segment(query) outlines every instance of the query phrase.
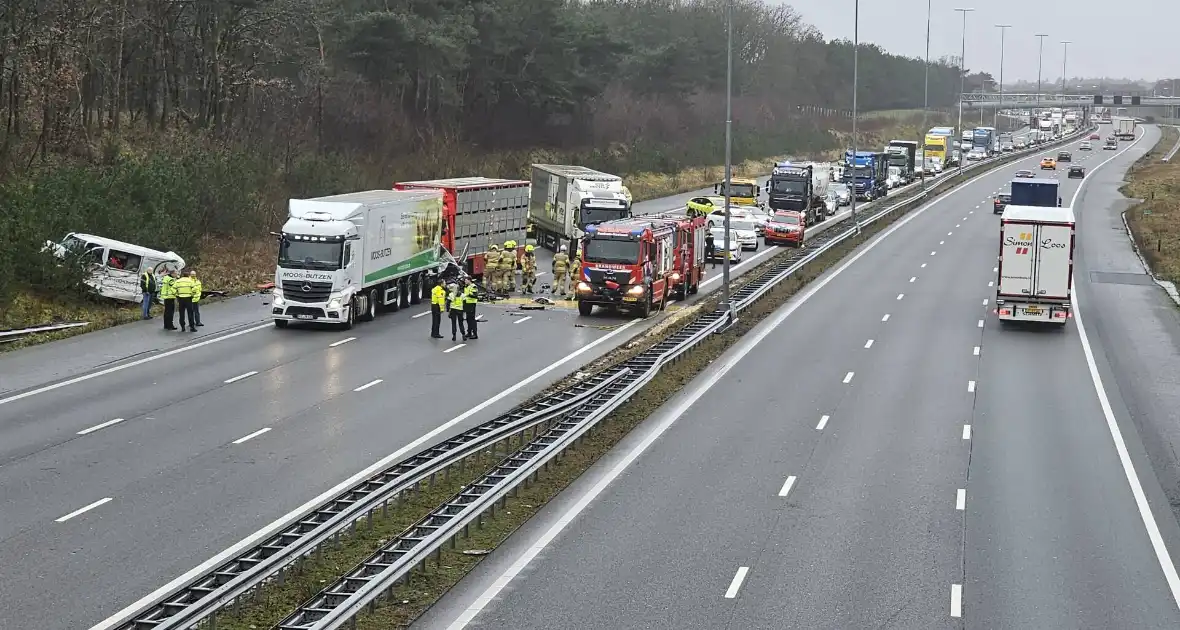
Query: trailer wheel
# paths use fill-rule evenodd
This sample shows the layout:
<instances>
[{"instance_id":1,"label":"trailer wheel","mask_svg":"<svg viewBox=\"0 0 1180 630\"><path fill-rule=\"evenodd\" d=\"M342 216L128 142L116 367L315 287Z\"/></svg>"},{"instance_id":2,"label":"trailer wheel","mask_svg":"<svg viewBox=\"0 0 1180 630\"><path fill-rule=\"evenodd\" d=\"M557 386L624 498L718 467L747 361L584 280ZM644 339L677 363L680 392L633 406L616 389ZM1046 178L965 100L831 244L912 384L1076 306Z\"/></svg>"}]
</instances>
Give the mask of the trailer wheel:
<instances>
[{"instance_id":1,"label":"trailer wheel","mask_svg":"<svg viewBox=\"0 0 1180 630\"><path fill-rule=\"evenodd\" d=\"M578 300L578 306L579 314L582 316L591 316L593 309L593 304L584 301Z\"/></svg>"},{"instance_id":2,"label":"trailer wheel","mask_svg":"<svg viewBox=\"0 0 1180 630\"><path fill-rule=\"evenodd\" d=\"M281 329L286 329L288 326L289 322L290 321L286 320L274 319L274 327Z\"/></svg>"},{"instance_id":3,"label":"trailer wheel","mask_svg":"<svg viewBox=\"0 0 1180 630\"><path fill-rule=\"evenodd\" d=\"M407 308L410 306L409 283L409 278L404 278L398 281L398 294L399 306L402 308Z\"/></svg>"},{"instance_id":4,"label":"trailer wheel","mask_svg":"<svg viewBox=\"0 0 1180 630\"><path fill-rule=\"evenodd\" d=\"M410 305L416 305L421 303L423 280L423 273L420 272L412 276L410 280Z\"/></svg>"}]
</instances>

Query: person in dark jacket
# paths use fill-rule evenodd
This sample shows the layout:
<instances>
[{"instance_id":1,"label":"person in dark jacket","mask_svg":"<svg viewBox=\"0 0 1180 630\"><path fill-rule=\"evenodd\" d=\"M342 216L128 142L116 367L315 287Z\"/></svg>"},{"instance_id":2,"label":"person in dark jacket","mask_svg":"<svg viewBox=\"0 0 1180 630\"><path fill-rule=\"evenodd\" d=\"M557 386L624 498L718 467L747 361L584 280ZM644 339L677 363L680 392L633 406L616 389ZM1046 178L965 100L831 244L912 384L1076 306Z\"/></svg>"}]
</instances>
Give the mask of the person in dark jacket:
<instances>
[{"instance_id":1,"label":"person in dark jacket","mask_svg":"<svg viewBox=\"0 0 1180 630\"><path fill-rule=\"evenodd\" d=\"M145 267L140 278L140 285L142 297L142 319L147 320L152 318L150 311L157 289L157 284L153 269L150 267Z\"/></svg>"},{"instance_id":2,"label":"person in dark jacket","mask_svg":"<svg viewBox=\"0 0 1180 630\"><path fill-rule=\"evenodd\" d=\"M707 259L712 261L712 267L716 268L716 261L715 254L716 250L714 237L711 231L706 233L705 242L705 254Z\"/></svg>"}]
</instances>

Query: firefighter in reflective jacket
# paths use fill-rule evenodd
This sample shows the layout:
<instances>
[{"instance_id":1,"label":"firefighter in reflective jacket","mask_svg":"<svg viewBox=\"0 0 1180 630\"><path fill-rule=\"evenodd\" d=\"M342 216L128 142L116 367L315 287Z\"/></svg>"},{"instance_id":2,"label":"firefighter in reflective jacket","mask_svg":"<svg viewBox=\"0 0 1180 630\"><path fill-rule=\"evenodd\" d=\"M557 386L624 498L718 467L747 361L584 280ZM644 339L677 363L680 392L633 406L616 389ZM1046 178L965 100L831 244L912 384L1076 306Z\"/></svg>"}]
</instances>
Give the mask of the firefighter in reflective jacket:
<instances>
[{"instance_id":1,"label":"firefighter in reflective jacket","mask_svg":"<svg viewBox=\"0 0 1180 630\"><path fill-rule=\"evenodd\" d=\"M522 283L522 293L528 294L532 294L536 280L536 259L533 245L526 245L524 255L521 261L521 266L523 274Z\"/></svg>"},{"instance_id":2,"label":"firefighter in reflective jacket","mask_svg":"<svg viewBox=\"0 0 1180 630\"><path fill-rule=\"evenodd\" d=\"M517 266L517 253L516 249L517 245L515 241L510 240L505 242L504 249L501 259L501 268L504 283L503 290L507 293L514 291L516 283L515 274Z\"/></svg>"},{"instance_id":3,"label":"firefighter in reflective jacket","mask_svg":"<svg viewBox=\"0 0 1180 630\"><path fill-rule=\"evenodd\" d=\"M484 272L483 276L485 289L490 293L498 290L499 282L499 266L501 254L499 250L499 246L495 244L491 244L488 251L485 255L485 259Z\"/></svg>"},{"instance_id":4,"label":"firefighter in reflective jacket","mask_svg":"<svg viewBox=\"0 0 1180 630\"><path fill-rule=\"evenodd\" d=\"M570 266L569 283L571 287L576 286L576 283L582 280L581 273L582 266L579 253L575 252L571 257Z\"/></svg>"},{"instance_id":5,"label":"firefighter in reflective jacket","mask_svg":"<svg viewBox=\"0 0 1180 630\"><path fill-rule=\"evenodd\" d=\"M431 294L432 338L443 338L440 332L441 317L442 313L447 307L447 293L442 279L440 278L432 289Z\"/></svg>"},{"instance_id":6,"label":"firefighter in reflective jacket","mask_svg":"<svg viewBox=\"0 0 1180 630\"><path fill-rule=\"evenodd\" d=\"M560 247L559 253L555 254L552 265L553 280L552 293L556 295L566 295L569 289L568 287L567 276L569 269L569 257L567 253L567 247L563 243Z\"/></svg>"},{"instance_id":7,"label":"firefighter in reflective jacket","mask_svg":"<svg viewBox=\"0 0 1180 630\"><path fill-rule=\"evenodd\" d=\"M467 333L467 339L478 339L476 313L476 306L478 302L476 286L471 279L467 279L462 292L464 312L466 317Z\"/></svg>"}]
</instances>

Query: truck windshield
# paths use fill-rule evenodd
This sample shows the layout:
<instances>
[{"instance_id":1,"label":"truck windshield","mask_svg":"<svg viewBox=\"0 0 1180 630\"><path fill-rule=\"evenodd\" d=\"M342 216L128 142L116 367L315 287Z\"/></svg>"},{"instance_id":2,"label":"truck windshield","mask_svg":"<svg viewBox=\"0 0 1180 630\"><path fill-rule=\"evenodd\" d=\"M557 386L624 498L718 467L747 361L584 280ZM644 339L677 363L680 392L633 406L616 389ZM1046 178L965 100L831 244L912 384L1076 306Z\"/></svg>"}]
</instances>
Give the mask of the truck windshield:
<instances>
[{"instance_id":1,"label":"truck windshield","mask_svg":"<svg viewBox=\"0 0 1180 630\"><path fill-rule=\"evenodd\" d=\"M590 238L584 244L583 261L590 263L623 264L634 264L638 263L639 241L621 239Z\"/></svg>"},{"instance_id":2,"label":"truck windshield","mask_svg":"<svg viewBox=\"0 0 1180 630\"><path fill-rule=\"evenodd\" d=\"M938 144L929 143L924 146L925 151L941 153L944 149L944 145Z\"/></svg>"},{"instance_id":3,"label":"truck windshield","mask_svg":"<svg viewBox=\"0 0 1180 630\"><path fill-rule=\"evenodd\" d=\"M608 221L627 218L629 215L627 209L621 206L615 207L602 207L584 206L580 211L580 225L584 226L596 224Z\"/></svg>"},{"instance_id":4,"label":"truck windshield","mask_svg":"<svg viewBox=\"0 0 1180 630\"><path fill-rule=\"evenodd\" d=\"M855 177L859 179L864 179L872 177L873 173L871 168L867 165L859 165L854 168Z\"/></svg>"},{"instance_id":5,"label":"truck windshield","mask_svg":"<svg viewBox=\"0 0 1180 630\"><path fill-rule=\"evenodd\" d=\"M333 270L340 269L343 246L343 242L314 242L298 240L291 240L285 237L281 241L278 263L281 267L295 269L316 269Z\"/></svg>"},{"instance_id":6,"label":"truck windshield","mask_svg":"<svg viewBox=\"0 0 1180 630\"><path fill-rule=\"evenodd\" d=\"M771 180L771 192L786 194L804 194L806 191L807 184L804 180L798 179L788 179L776 178Z\"/></svg>"},{"instance_id":7,"label":"truck windshield","mask_svg":"<svg viewBox=\"0 0 1180 630\"><path fill-rule=\"evenodd\" d=\"M755 188L752 184L737 183L733 183L731 187L730 196L733 197L755 197ZM724 185L718 187L720 191L718 194L723 195L725 194Z\"/></svg>"}]
</instances>

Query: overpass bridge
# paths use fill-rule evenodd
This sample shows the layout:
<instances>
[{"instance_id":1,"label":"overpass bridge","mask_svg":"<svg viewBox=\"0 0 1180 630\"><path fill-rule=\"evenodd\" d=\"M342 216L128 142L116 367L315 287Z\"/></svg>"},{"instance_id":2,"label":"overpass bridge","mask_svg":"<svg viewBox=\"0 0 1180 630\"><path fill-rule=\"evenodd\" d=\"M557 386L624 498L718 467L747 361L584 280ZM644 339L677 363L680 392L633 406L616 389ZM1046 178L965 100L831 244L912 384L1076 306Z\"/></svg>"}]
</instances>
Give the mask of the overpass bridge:
<instances>
[{"instance_id":1,"label":"overpass bridge","mask_svg":"<svg viewBox=\"0 0 1180 630\"><path fill-rule=\"evenodd\" d=\"M981 109L1023 109L1059 107L1066 108L1080 108L1086 110L1095 107L1126 107L1130 115L1142 116L1143 112L1134 110L1149 109L1150 113L1169 118L1180 118L1180 97L1170 96L1133 96L1113 94L1046 94L1006 93L1002 95L997 93L965 93L960 97L964 110Z\"/></svg>"}]
</instances>

